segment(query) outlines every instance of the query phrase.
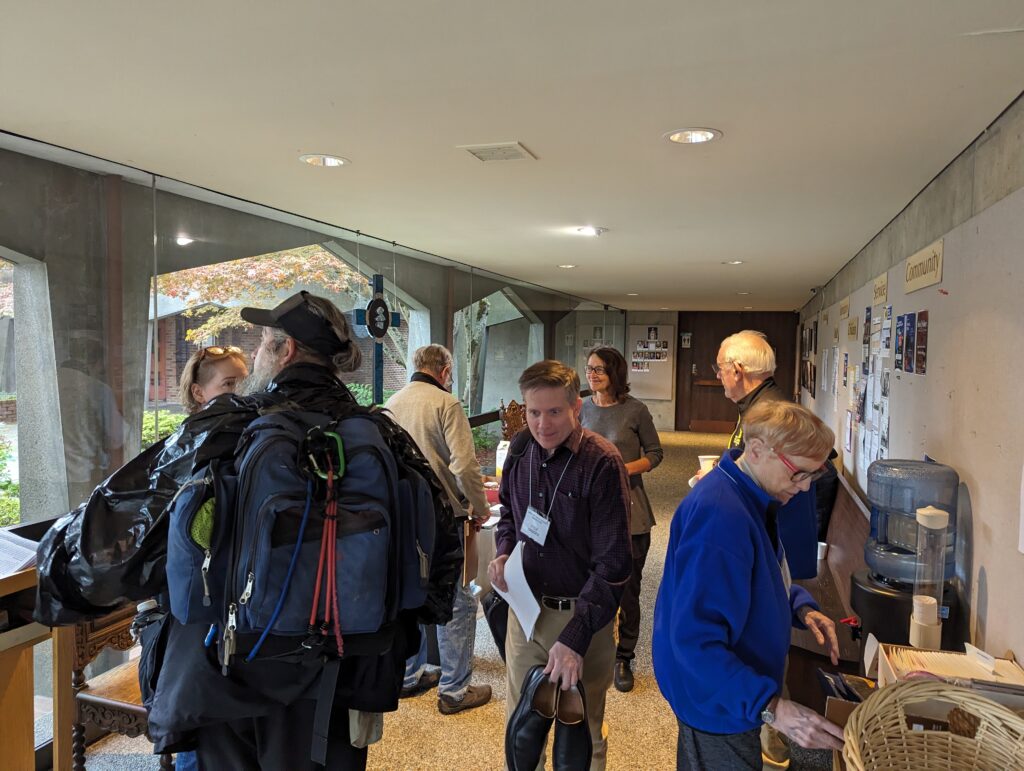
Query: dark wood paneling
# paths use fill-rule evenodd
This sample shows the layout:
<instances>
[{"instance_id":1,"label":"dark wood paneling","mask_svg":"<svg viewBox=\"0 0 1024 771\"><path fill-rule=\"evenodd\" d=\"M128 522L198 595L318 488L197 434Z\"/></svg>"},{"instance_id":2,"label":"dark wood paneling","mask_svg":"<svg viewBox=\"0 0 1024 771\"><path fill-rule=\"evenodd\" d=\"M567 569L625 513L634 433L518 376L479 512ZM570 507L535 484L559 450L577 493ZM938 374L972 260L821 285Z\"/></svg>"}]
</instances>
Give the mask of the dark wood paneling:
<instances>
[{"instance_id":1,"label":"dark wood paneling","mask_svg":"<svg viewBox=\"0 0 1024 771\"><path fill-rule=\"evenodd\" d=\"M691 332L691 348L679 350L677 373L676 430L708 430L709 425L728 431L735 425L737 413L735 405L726 398L712 368L721 342L727 336L745 329L764 331L776 351L777 365L775 376L780 386L789 394L794 394L797 341L798 315L790 312L685 312L679 312L678 327L680 333Z\"/></svg>"}]
</instances>

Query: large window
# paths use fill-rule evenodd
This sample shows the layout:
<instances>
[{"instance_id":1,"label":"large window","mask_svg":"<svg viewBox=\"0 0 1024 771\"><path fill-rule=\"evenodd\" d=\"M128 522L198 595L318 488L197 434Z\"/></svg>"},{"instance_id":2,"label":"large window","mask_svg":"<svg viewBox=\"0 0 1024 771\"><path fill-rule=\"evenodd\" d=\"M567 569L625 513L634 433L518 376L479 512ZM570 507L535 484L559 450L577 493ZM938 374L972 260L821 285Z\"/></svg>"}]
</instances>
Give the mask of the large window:
<instances>
[{"instance_id":1,"label":"large window","mask_svg":"<svg viewBox=\"0 0 1024 771\"><path fill-rule=\"evenodd\" d=\"M177 388L190 355L206 346L237 346L251 356L260 333L242 323L237 310L247 304L270 307L301 288L329 297L350 316L365 364L345 379L363 403L371 401L375 379L381 382L384 398L407 383L415 349L433 341L455 349L458 393L470 413L486 412L519 395L515 383L523 367L542 357L568 358L578 350L561 348L561 328L583 307L582 300L479 270L340 227L324 225L112 164L0 134L0 527L51 520L71 510L120 465L179 425L186 412ZM379 343L355 319L373 298L376 286L399 320ZM49 738L49 646L38 647L36 659L38 742ZM496 425L475 431L481 462L492 467ZM112 654L98 658L94 672L121 660Z\"/></svg>"}]
</instances>

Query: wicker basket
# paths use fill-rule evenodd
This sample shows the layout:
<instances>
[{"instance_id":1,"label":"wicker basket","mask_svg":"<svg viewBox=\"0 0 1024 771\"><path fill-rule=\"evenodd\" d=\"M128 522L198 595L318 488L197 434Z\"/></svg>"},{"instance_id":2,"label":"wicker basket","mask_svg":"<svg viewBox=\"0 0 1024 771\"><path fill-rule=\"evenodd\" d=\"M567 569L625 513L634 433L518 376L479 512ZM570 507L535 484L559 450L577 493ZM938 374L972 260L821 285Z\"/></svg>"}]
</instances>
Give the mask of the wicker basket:
<instances>
[{"instance_id":1,"label":"wicker basket","mask_svg":"<svg viewBox=\"0 0 1024 771\"><path fill-rule=\"evenodd\" d=\"M910 681L888 686L873 694L853 711L845 728L845 747L843 754L848 768L860 771L924 771L980 769L986 771L1007 771L1024 769L1024 720L1006 708L970 690L935 681ZM931 700L943 702L955 707L947 718L950 731L912 730L906 719L909 705Z\"/></svg>"}]
</instances>

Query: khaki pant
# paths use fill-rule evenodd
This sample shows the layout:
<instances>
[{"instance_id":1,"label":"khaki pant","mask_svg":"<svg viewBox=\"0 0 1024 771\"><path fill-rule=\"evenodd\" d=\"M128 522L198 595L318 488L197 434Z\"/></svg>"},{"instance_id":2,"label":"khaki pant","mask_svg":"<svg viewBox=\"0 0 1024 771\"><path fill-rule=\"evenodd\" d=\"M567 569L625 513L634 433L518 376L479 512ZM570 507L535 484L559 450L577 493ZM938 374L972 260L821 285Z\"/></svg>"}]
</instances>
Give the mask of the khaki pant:
<instances>
[{"instance_id":1,"label":"khaki pant","mask_svg":"<svg viewBox=\"0 0 1024 771\"><path fill-rule=\"evenodd\" d=\"M506 664L507 680L506 723L511 717L519 701L523 682L530 668L536 665L546 666L550 648L556 643L560 634L573 615L573 610L555 610L542 606L531 641L527 640L514 612L509 612L506 642ZM611 622L595 634L583 661L582 680L585 692L589 727L593 743L592 771L604 771L606 765L607 743L602 732L606 693L612 682L615 659L615 642ZM545 767L543 757L538 771Z\"/></svg>"}]
</instances>

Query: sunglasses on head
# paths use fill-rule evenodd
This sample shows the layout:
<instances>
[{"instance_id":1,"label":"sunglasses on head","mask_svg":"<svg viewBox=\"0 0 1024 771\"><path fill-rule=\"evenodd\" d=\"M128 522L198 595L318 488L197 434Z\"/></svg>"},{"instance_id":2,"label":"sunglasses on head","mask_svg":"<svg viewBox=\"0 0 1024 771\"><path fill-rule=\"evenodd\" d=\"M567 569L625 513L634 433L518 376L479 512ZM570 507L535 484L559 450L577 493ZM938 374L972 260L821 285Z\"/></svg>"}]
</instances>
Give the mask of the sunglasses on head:
<instances>
[{"instance_id":1,"label":"sunglasses on head","mask_svg":"<svg viewBox=\"0 0 1024 771\"><path fill-rule=\"evenodd\" d=\"M245 356L243 350L236 346L208 346L201 350L193 365L193 376L198 378L199 367L204 360L209 359L213 360L233 355L240 355Z\"/></svg>"},{"instance_id":2,"label":"sunglasses on head","mask_svg":"<svg viewBox=\"0 0 1024 771\"><path fill-rule=\"evenodd\" d=\"M238 355L243 354L243 350L236 346L208 346L203 348L197 361L201 361L205 358L210 357L219 357L229 355Z\"/></svg>"}]
</instances>

